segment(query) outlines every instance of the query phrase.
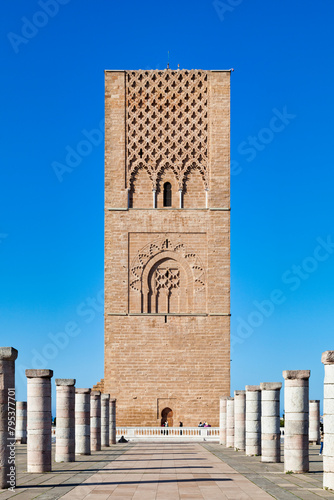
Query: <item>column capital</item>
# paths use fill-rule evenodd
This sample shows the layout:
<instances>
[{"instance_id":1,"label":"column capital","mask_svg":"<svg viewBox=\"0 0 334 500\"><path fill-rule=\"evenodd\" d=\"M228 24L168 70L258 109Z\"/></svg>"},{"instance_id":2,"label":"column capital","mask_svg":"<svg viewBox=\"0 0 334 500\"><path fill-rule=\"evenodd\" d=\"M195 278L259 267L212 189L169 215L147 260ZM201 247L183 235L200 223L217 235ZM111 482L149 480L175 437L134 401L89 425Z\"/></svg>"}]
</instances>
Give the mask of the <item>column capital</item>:
<instances>
[{"instance_id":1,"label":"column capital","mask_svg":"<svg viewBox=\"0 0 334 500\"><path fill-rule=\"evenodd\" d=\"M104 400L110 400L110 395L108 394L101 394L101 399Z\"/></svg>"},{"instance_id":2,"label":"column capital","mask_svg":"<svg viewBox=\"0 0 334 500\"><path fill-rule=\"evenodd\" d=\"M287 380L292 379L301 379L305 380L310 378L310 370L286 370L281 374L283 374L283 378Z\"/></svg>"},{"instance_id":3,"label":"column capital","mask_svg":"<svg viewBox=\"0 0 334 500\"><path fill-rule=\"evenodd\" d=\"M55 379L55 382L56 386L74 386L76 382L76 379Z\"/></svg>"},{"instance_id":4,"label":"column capital","mask_svg":"<svg viewBox=\"0 0 334 500\"><path fill-rule=\"evenodd\" d=\"M75 388L75 393L78 394L89 394L91 393L91 389L89 388Z\"/></svg>"},{"instance_id":5,"label":"column capital","mask_svg":"<svg viewBox=\"0 0 334 500\"><path fill-rule=\"evenodd\" d=\"M92 390L90 394L91 394L91 397L96 399L99 398L100 398L101 394L101 392L99 391L94 391Z\"/></svg>"},{"instance_id":6,"label":"column capital","mask_svg":"<svg viewBox=\"0 0 334 500\"><path fill-rule=\"evenodd\" d=\"M322 353L321 362L325 365L327 365L334 364L334 351L326 351Z\"/></svg>"},{"instance_id":7,"label":"column capital","mask_svg":"<svg viewBox=\"0 0 334 500\"><path fill-rule=\"evenodd\" d=\"M111 402L115 403L114 402L116 403L117 399L116 398L111 398L110 401Z\"/></svg>"},{"instance_id":8,"label":"column capital","mask_svg":"<svg viewBox=\"0 0 334 500\"><path fill-rule=\"evenodd\" d=\"M0 347L0 360L10 361L14 361L17 359L18 355L18 350L12 347Z\"/></svg>"},{"instance_id":9,"label":"column capital","mask_svg":"<svg viewBox=\"0 0 334 500\"><path fill-rule=\"evenodd\" d=\"M244 390L235 390L234 393L234 397L239 396L245 396L246 391Z\"/></svg>"},{"instance_id":10,"label":"column capital","mask_svg":"<svg viewBox=\"0 0 334 500\"><path fill-rule=\"evenodd\" d=\"M262 382L264 383L260 383L260 386L261 390L280 390L282 387L282 383L280 382Z\"/></svg>"},{"instance_id":11,"label":"column capital","mask_svg":"<svg viewBox=\"0 0 334 500\"><path fill-rule=\"evenodd\" d=\"M309 400L309 403L319 403L320 405L320 400Z\"/></svg>"},{"instance_id":12,"label":"column capital","mask_svg":"<svg viewBox=\"0 0 334 500\"><path fill-rule=\"evenodd\" d=\"M227 400L229 396L220 396L220 400L222 401L223 400Z\"/></svg>"},{"instance_id":13,"label":"column capital","mask_svg":"<svg viewBox=\"0 0 334 500\"><path fill-rule=\"evenodd\" d=\"M252 392L261 391L261 389L260 385L247 385L245 386L246 392Z\"/></svg>"},{"instance_id":14,"label":"column capital","mask_svg":"<svg viewBox=\"0 0 334 500\"><path fill-rule=\"evenodd\" d=\"M52 378L53 376L53 370L47 369L26 369L25 372L26 377L29 378Z\"/></svg>"}]
</instances>

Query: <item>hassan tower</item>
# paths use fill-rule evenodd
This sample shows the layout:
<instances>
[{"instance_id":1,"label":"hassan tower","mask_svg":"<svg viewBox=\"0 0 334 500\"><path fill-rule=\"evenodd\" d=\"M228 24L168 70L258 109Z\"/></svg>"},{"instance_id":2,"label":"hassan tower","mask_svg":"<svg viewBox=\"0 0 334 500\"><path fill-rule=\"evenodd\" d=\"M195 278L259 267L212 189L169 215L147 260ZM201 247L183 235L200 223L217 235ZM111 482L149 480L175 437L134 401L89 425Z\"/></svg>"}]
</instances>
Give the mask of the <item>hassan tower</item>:
<instances>
[{"instance_id":1,"label":"hassan tower","mask_svg":"<svg viewBox=\"0 0 334 500\"><path fill-rule=\"evenodd\" d=\"M197 426L199 421L207 420L213 427L219 425L219 396L230 394L230 83L230 71L167 70L105 71L105 362L104 379L95 387L117 399L117 426L158 426L166 420L171 425Z\"/></svg>"}]
</instances>

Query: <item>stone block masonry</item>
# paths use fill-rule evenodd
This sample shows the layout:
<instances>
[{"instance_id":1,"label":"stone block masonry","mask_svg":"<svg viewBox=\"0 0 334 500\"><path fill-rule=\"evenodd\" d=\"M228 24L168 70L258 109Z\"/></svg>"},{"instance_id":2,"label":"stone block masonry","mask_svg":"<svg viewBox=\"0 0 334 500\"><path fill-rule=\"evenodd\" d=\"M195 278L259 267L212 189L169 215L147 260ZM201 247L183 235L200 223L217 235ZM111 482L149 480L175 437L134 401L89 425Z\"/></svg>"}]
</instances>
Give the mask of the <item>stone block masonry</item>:
<instances>
[{"instance_id":1,"label":"stone block masonry","mask_svg":"<svg viewBox=\"0 0 334 500\"><path fill-rule=\"evenodd\" d=\"M235 422L234 437L234 446L236 450L245 451L245 428L246 396L246 392L243 390L238 390L234 392L234 418Z\"/></svg>"},{"instance_id":2,"label":"stone block masonry","mask_svg":"<svg viewBox=\"0 0 334 500\"><path fill-rule=\"evenodd\" d=\"M323 410L324 438L323 461L323 468L324 472L323 477L323 487L334 490L334 351L325 351L322 355L321 361L324 365L325 374L324 379L324 405Z\"/></svg>"},{"instance_id":3,"label":"stone block masonry","mask_svg":"<svg viewBox=\"0 0 334 500\"><path fill-rule=\"evenodd\" d=\"M227 401L227 396L221 396L220 399L220 421L219 425L220 429L220 444L226 446L226 421Z\"/></svg>"},{"instance_id":4,"label":"stone block masonry","mask_svg":"<svg viewBox=\"0 0 334 500\"><path fill-rule=\"evenodd\" d=\"M309 403L309 442L315 445L320 444L320 400L310 400Z\"/></svg>"},{"instance_id":5,"label":"stone block masonry","mask_svg":"<svg viewBox=\"0 0 334 500\"><path fill-rule=\"evenodd\" d=\"M252 456L253 455L261 455L261 391L260 386L252 385L248 385L245 387L246 391L246 447L245 449L246 455Z\"/></svg>"},{"instance_id":6,"label":"stone block masonry","mask_svg":"<svg viewBox=\"0 0 334 500\"><path fill-rule=\"evenodd\" d=\"M235 431L234 427L235 423L234 418L234 398L230 397L227 398L226 415L226 446L229 447L233 448L234 446L234 431Z\"/></svg>"},{"instance_id":7,"label":"stone block masonry","mask_svg":"<svg viewBox=\"0 0 334 500\"><path fill-rule=\"evenodd\" d=\"M288 370L283 372L283 376L285 380L284 392L285 406L284 404L285 414L284 439L284 468L285 472L291 471L295 473L299 473L308 472L309 468L309 384L310 370Z\"/></svg>"},{"instance_id":8,"label":"stone block masonry","mask_svg":"<svg viewBox=\"0 0 334 500\"><path fill-rule=\"evenodd\" d=\"M117 417L119 426L158 426L167 414L170 425L197 426L200 420L206 420L213 426L219 426L219 397L230 393L230 123L230 71L173 70L155 71L106 71L105 76L105 369L102 391L117 399ZM169 199L165 198L168 184Z\"/></svg>"},{"instance_id":9,"label":"stone block masonry","mask_svg":"<svg viewBox=\"0 0 334 500\"><path fill-rule=\"evenodd\" d=\"M91 443L91 451L101 451L101 393L98 391L91 391L90 398L91 409L90 410L90 421Z\"/></svg>"},{"instance_id":10,"label":"stone block masonry","mask_svg":"<svg viewBox=\"0 0 334 500\"><path fill-rule=\"evenodd\" d=\"M27 444L27 402L21 402L17 401L16 404L16 427L15 431L16 443L21 444Z\"/></svg>"},{"instance_id":11,"label":"stone block masonry","mask_svg":"<svg viewBox=\"0 0 334 500\"><path fill-rule=\"evenodd\" d=\"M108 394L101 394L101 446L109 446L109 441L110 441L109 437L110 429L110 395Z\"/></svg>"},{"instance_id":12,"label":"stone block masonry","mask_svg":"<svg viewBox=\"0 0 334 500\"><path fill-rule=\"evenodd\" d=\"M51 413L51 379L53 375L53 371L48 369L29 369L25 371L27 379L27 430L28 434L27 457L27 471L34 473L51 472L51 422L52 418Z\"/></svg>"},{"instance_id":13,"label":"stone block masonry","mask_svg":"<svg viewBox=\"0 0 334 500\"><path fill-rule=\"evenodd\" d=\"M91 455L90 440L90 398L91 388L76 388L75 391L75 454L82 455Z\"/></svg>"},{"instance_id":14,"label":"stone block masonry","mask_svg":"<svg viewBox=\"0 0 334 500\"><path fill-rule=\"evenodd\" d=\"M262 462L276 463L280 463L280 391L283 383L260 383L261 392L261 448L262 452L261 459Z\"/></svg>"},{"instance_id":15,"label":"stone block masonry","mask_svg":"<svg viewBox=\"0 0 334 500\"><path fill-rule=\"evenodd\" d=\"M56 387L56 451L55 462L70 462L75 461L75 383L75 379L55 379Z\"/></svg>"},{"instance_id":16,"label":"stone block masonry","mask_svg":"<svg viewBox=\"0 0 334 500\"><path fill-rule=\"evenodd\" d=\"M109 445L116 444L116 399L111 397L110 401L110 405L109 426Z\"/></svg>"}]
</instances>

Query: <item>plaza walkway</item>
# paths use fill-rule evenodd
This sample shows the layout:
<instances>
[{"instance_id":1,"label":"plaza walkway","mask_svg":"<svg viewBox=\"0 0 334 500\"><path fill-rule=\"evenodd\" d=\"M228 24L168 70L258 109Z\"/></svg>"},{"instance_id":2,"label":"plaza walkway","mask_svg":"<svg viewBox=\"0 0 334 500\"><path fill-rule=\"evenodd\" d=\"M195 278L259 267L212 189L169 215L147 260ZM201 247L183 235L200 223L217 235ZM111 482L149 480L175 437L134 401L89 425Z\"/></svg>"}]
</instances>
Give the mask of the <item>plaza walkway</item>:
<instances>
[{"instance_id":1,"label":"plaza walkway","mask_svg":"<svg viewBox=\"0 0 334 500\"><path fill-rule=\"evenodd\" d=\"M243 453L228 449L213 443L143 443L133 444L129 443L124 445L119 444L87 457L78 457L78 461L70 463L53 464L53 472L44 474L26 474L26 445L18 446L17 458L18 470L18 484L15 493L0 490L0 500L11 498L18 500L28 500L36 498L40 500L54 500L60 498L71 500L104 500L111 499L156 500L199 499L214 500L219 499L242 500L250 499L261 500L275 498L280 500L334 498L334 494L322 489L322 461L318 454L318 447L311 447L310 465L312 471L307 474L283 474L283 464L262 464L259 457L245 457Z\"/></svg>"}]
</instances>

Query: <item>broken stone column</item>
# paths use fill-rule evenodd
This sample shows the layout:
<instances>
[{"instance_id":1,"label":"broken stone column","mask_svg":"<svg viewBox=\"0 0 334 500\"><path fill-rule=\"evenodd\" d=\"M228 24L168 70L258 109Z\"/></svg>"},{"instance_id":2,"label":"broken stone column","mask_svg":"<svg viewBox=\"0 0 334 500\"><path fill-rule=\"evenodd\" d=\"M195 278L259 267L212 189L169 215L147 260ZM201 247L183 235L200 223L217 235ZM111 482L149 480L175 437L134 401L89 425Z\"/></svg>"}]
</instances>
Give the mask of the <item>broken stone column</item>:
<instances>
[{"instance_id":1,"label":"broken stone column","mask_svg":"<svg viewBox=\"0 0 334 500\"><path fill-rule=\"evenodd\" d=\"M220 399L220 444L226 446L226 414L227 400L227 396L221 396Z\"/></svg>"},{"instance_id":2,"label":"broken stone column","mask_svg":"<svg viewBox=\"0 0 334 500\"><path fill-rule=\"evenodd\" d=\"M314 445L320 445L320 400L310 400L309 403L309 442Z\"/></svg>"},{"instance_id":3,"label":"broken stone column","mask_svg":"<svg viewBox=\"0 0 334 500\"><path fill-rule=\"evenodd\" d=\"M261 393L261 462L267 462L276 463L280 462L280 390L282 386L282 383L260 383Z\"/></svg>"},{"instance_id":4,"label":"broken stone column","mask_svg":"<svg viewBox=\"0 0 334 500\"><path fill-rule=\"evenodd\" d=\"M91 389L87 388L76 388L75 391L75 454L82 455L91 455L90 440L90 397Z\"/></svg>"},{"instance_id":5,"label":"broken stone column","mask_svg":"<svg viewBox=\"0 0 334 500\"><path fill-rule=\"evenodd\" d=\"M15 433L16 443L21 444L26 444L27 442L27 402L21 402L17 401L16 404L16 428Z\"/></svg>"},{"instance_id":6,"label":"broken stone column","mask_svg":"<svg viewBox=\"0 0 334 500\"><path fill-rule=\"evenodd\" d=\"M244 390L236 390L234 393L234 446L236 450L245 451L245 423L246 401L246 394Z\"/></svg>"},{"instance_id":7,"label":"broken stone column","mask_svg":"<svg viewBox=\"0 0 334 500\"><path fill-rule=\"evenodd\" d=\"M51 472L51 467L51 379L54 371L47 369L29 369L25 371L27 379L27 471L33 473Z\"/></svg>"},{"instance_id":8,"label":"broken stone column","mask_svg":"<svg viewBox=\"0 0 334 500\"><path fill-rule=\"evenodd\" d=\"M234 398L230 397L227 398L226 415L226 446L229 447L234 447Z\"/></svg>"},{"instance_id":9,"label":"broken stone column","mask_svg":"<svg viewBox=\"0 0 334 500\"><path fill-rule=\"evenodd\" d=\"M246 388L246 444L245 451L247 456L261 455L261 390L259 385L247 385Z\"/></svg>"},{"instance_id":10,"label":"broken stone column","mask_svg":"<svg viewBox=\"0 0 334 500\"><path fill-rule=\"evenodd\" d=\"M283 376L285 380L284 394L285 408L284 441L284 472L291 471L295 473L301 473L309 471L309 442L308 438L309 432L309 384L310 370L288 370L283 372Z\"/></svg>"},{"instance_id":11,"label":"broken stone column","mask_svg":"<svg viewBox=\"0 0 334 500\"><path fill-rule=\"evenodd\" d=\"M91 407L91 414L90 418L91 428L91 451L101 451L101 391L91 391L90 397Z\"/></svg>"},{"instance_id":12,"label":"broken stone column","mask_svg":"<svg viewBox=\"0 0 334 500\"><path fill-rule=\"evenodd\" d=\"M101 446L109 446L109 429L110 409L110 395L108 394L102 394L101 397Z\"/></svg>"},{"instance_id":13,"label":"broken stone column","mask_svg":"<svg viewBox=\"0 0 334 500\"><path fill-rule=\"evenodd\" d=\"M323 413L324 437L323 460L323 487L334 490L334 351L325 351L322 355L321 361L324 365L325 374L324 379L324 402Z\"/></svg>"},{"instance_id":14,"label":"broken stone column","mask_svg":"<svg viewBox=\"0 0 334 500\"><path fill-rule=\"evenodd\" d=\"M55 462L70 462L75 461L75 385L76 379L55 379L56 387L56 445Z\"/></svg>"},{"instance_id":15,"label":"broken stone column","mask_svg":"<svg viewBox=\"0 0 334 500\"><path fill-rule=\"evenodd\" d=\"M18 351L12 347L0 347L0 489L15 488L16 484L16 475L11 468L15 462L15 411L16 407L15 400L15 361L18 355ZM14 457L14 463L12 461Z\"/></svg>"},{"instance_id":16,"label":"broken stone column","mask_svg":"<svg viewBox=\"0 0 334 500\"><path fill-rule=\"evenodd\" d=\"M110 418L109 423L110 427L109 438L110 445L115 444L116 444L116 400L117 399L114 398L110 399Z\"/></svg>"}]
</instances>

